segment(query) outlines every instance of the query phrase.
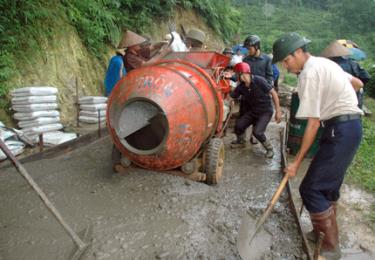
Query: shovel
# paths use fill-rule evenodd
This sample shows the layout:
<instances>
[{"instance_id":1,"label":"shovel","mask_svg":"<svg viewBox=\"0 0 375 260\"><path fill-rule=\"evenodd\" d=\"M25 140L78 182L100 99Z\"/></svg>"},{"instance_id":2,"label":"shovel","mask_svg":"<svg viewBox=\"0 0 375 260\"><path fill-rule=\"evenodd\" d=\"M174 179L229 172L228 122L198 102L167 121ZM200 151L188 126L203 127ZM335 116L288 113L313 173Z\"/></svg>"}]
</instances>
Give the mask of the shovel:
<instances>
[{"instance_id":1,"label":"shovel","mask_svg":"<svg viewBox=\"0 0 375 260\"><path fill-rule=\"evenodd\" d=\"M289 178L289 174L285 174L279 186L261 217L260 217L256 223L252 217L248 213L243 217L239 232L237 239L237 247L240 255L242 259L247 260L260 258L262 253L261 250L264 250L266 244L270 244L271 240L271 235L266 233L263 229L259 237L261 239L256 239L256 235L260 232L262 226L274 207L279 198L287 183Z\"/></svg>"},{"instance_id":2,"label":"shovel","mask_svg":"<svg viewBox=\"0 0 375 260\"><path fill-rule=\"evenodd\" d=\"M0 138L0 148L4 153L10 160L20 174L25 178L28 183L34 190L36 192L47 208L61 225L74 242L77 248L73 250L72 254L70 256L70 260L76 260L80 259L88 248L89 244L85 243L73 230L62 217L61 215L46 195L28 173L26 170L10 151L4 142ZM91 235L92 229L91 227L85 229L83 235L85 240Z\"/></svg>"}]
</instances>

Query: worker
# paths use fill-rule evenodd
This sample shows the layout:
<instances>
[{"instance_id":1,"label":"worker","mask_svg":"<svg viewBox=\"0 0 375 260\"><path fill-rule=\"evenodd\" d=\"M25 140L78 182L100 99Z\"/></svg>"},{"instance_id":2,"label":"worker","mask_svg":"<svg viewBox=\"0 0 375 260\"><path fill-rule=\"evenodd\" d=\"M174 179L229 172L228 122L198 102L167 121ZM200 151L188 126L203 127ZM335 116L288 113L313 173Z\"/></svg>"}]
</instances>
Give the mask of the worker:
<instances>
[{"instance_id":1,"label":"worker","mask_svg":"<svg viewBox=\"0 0 375 260\"><path fill-rule=\"evenodd\" d=\"M361 118L362 112L357 106L357 101L354 89L358 89L363 85L360 80L343 71L337 64L325 58L312 56L307 50L307 46L311 41L292 31L283 35L273 43L273 63L281 62L287 71L298 75L297 89L300 102L295 118L307 119L307 124L300 149L297 153L293 162L288 164L284 170L290 177L294 177L297 173L306 154L315 139L318 130L321 125L323 129L317 153L311 162L299 189L304 205L309 212L313 227L313 231L316 236L322 231L325 235L320 254L327 259L339 259L341 254L339 244L338 229L336 219L336 204L339 197L339 192L345 173L351 162L359 146L362 136Z\"/></svg>"},{"instance_id":2,"label":"worker","mask_svg":"<svg viewBox=\"0 0 375 260\"><path fill-rule=\"evenodd\" d=\"M272 146L265 134L267 126L270 121L273 114L273 108L271 102L271 96L276 110L275 119L278 124L281 120L281 111L278 96L271 84L262 77L257 75L252 75L251 68L248 63L242 62L235 65L234 70L238 77L240 84L229 94L233 98L238 98L241 94L247 105L246 112L237 119L235 125L235 133L237 137L237 142L240 142L241 137L246 130L251 125L253 125L253 134L262 144L266 151L266 158L272 158L274 154Z\"/></svg>"},{"instance_id":3,"label":"worker","mask_svg":"<svg viewBox=\"0 0 375 260\"><path fill-rule=\"evenodd\" d=\"M123 59L123 58L125 54L125 50L122 48L116 49L116 53L111 59L108 66L104 82L105 88L105 96L109 96L112 90L116 84L122 77L126 75L126 70L124 66Z\"/></svg>"},{"instance_id":4,"label":"worker","mask_svg":"<svg viewBox=\"0 0 375 260\"><path fill-rule=\"evenodd\" d=\"M255 35L249 35L244 41L243 46L248 49L248 55L242 60L249 64L252 69L252 74L264 77L272 86L273 84L273 72L271 64L271 59L268 55L261 53L261 40L259 36ZM246 104L246 100L240 100L240 116L246 112L246 108L250 105ZM251 134L250 139L250 144L257 144L256 140Z\"/></svg>"},{"instance_id":5,"label":"worker","mask_svg":"<svg viewBox=\"0 0 375 260\"><path fill-rule=\"evenodd\" d=\"M241 47L239 46L237 46L236 50L235 48L235 53L232 57L231 62L230 60L230 65L234 66L238 63L242 62L243 60L243 55L241 51Z\"/></svg>"},{"instance_id":6,"label":"worker","mask_svg":"<svg viewBox=\"0 0 375 260\"><path fill-rule=\"evenodd\" d=\"M243 46L248 49L248 55L242 60L249 64L252 69L252 74L264 77L271 85L273 80L273 75L271 58L267 55L261 52L261 40L259 36L255 35L249 35L244 41Z\"/></svg>"},{"instance_id":7,"label":"worker","mask_svg":"<svg viewBox=\"0 0 375 260\"><path fill-rule=\"evenodd\" d=\"M147 39L129 30L128 29L121 42L121 47L126 48L126 53L124 57L124 65L127 72L128 72L143 65L151 63L156 61L165 55L170 51L169 48L165 48L161 51L159 51L167 42L162 42L152 45L150 43ZM156 55L152 55L154 51L158 51Z\"/></svg>"},{"instance_id":8,"label":"worker","mask_svg":"<svg viewBox=\"0 0 375 260\"><path fill-rule=\"evenodd\" d=\"M232 49L228 47L224 48L224 49L222 53L224 55L231 59L233 57L234 53Z\"/></svg>"},{"instance_id":9,"label":"worker","mask_svg":"<svg viewBox=\"0 0 375 260\"><path fill-rule=\"evenodd\" d=\"M194 28L191 28L186 35L185 39L185 43L189 51L200 51L204 49L204 43L206 38L206 34L202 31L198 29Z\"/></svg>"},{"instance_id":10,"label":"worker","mask_svg":"<svg viewBox=\"0 0 375 260\"><path fill-rule=\"evenodd\" d=\"M363 68L354 60L350 58L351 53L349 49L340 44L338 41L335 41L330 44L327 47L322 53L321 56L328 58L335 62L346 72L360 79L364 85L372 78L367 71ZM362 87L361 89L357 91L358 107L362 109L363 105L363 98L364 92Z\"/></svg>"}]
</instances>

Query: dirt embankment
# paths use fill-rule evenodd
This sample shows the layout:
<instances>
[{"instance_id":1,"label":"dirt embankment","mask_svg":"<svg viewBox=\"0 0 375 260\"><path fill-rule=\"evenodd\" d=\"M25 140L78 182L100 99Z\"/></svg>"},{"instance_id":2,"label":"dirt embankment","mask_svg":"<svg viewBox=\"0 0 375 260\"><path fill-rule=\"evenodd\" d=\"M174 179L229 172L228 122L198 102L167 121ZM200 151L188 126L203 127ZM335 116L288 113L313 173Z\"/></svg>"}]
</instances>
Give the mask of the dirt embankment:
<instances>
[{"instance_id":1,"label":"dirt embankment","mask_svg":"<svg viewBox=\"0 0 375 260\"><path fill-rule=\"evenodd\" d=\"M50 86L57 87L59 91L58 96L61 120L66 125L74 122L76 114L75 102L76 88L76 83L78 83L78 96L93 95L104 95L104 78L110 56L114 55L114 49L110 46L103 51L103 55L108 57L106 61L100 61L86 49L75 28L67 22L67 18L56 16L56 27L51 29L53 36L50 40L44 39L40 41L42 51L32 54L32 60L31 58L25 63L19 64L11 83L14 88L33 86ZM204 30L207 34L207 49L212 50L221 51L224 46L223 41L206 24L202 18L193 11L177 9L173 18L166 22L156 21L149 29L147 35L154 41L164 40L164 36L169 32L169 24L176 28L177 32L181 32L182 27L187 31L191 28L195 27ZM0 109L0 120L10 126L12 125L12 121L8 114L4 111Z\"/></svg>"}]
</instances>

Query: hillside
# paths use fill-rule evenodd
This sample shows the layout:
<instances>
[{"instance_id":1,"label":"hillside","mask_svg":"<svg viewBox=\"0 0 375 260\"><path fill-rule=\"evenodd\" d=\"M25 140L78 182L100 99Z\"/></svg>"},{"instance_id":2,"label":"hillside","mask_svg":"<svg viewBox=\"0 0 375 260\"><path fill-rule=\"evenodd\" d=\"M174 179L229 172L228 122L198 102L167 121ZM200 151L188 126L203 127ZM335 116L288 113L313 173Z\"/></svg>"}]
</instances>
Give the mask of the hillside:
<instances>
[{"instance_id":1,"label":"hillside","mask_svg":"<svg viewBox=\"0 0 375 260\"><path fill-rule=\"evenodd\" d=\"M118 43L124 29L130 29L150 37L155 41L163 38L165 34L169 32L169 25L175 26L178 30L182 24L186 30L196 26L206 31L208 35L207 45L210 49L221 50L224 45L224 41L232 38L238 25L238 13L230 6L228 0L220 0L220 5L216 6L213 1L163 1L157 4L147 1L94 1L84 2L71 0L57 1L35 0L28 0L21 4L13 1L0 1L0 8L2 14L0 18L0 41L1 45L0 60L0 120L12 126L9 90L26 86L43 86L50 85L59 88L59 100L63 124L74 121L75 109L74 104L76 89L76 82L78 82L79 95L103 95L103 79L108 61Z\"/></svg>"}]
</instances>

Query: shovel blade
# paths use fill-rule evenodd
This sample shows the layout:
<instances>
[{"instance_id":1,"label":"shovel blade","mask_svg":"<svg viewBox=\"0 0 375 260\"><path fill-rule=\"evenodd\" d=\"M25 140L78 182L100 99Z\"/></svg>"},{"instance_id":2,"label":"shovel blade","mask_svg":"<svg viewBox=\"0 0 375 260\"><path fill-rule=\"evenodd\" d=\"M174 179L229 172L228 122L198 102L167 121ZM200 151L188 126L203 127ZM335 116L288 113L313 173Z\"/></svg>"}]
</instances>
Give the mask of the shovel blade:
<instances>
[{"instance_id":1,"label":"shovel blade","mask_svg":"<svg viewBox=\"0 0 375 260\"><path fill-rule=\"evenodd\" d=\"M257 231L256 228L257 221L247 213L243 217L241 223L238 233L237 242L237 248L240 255L243 260L254 260L261 259L264 254L269 251L272 243L272 238L271 234L262 227Z\"/></svg>"}]
</instances>

